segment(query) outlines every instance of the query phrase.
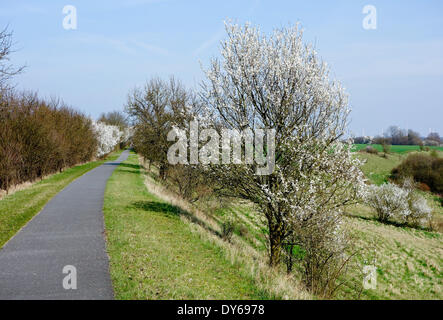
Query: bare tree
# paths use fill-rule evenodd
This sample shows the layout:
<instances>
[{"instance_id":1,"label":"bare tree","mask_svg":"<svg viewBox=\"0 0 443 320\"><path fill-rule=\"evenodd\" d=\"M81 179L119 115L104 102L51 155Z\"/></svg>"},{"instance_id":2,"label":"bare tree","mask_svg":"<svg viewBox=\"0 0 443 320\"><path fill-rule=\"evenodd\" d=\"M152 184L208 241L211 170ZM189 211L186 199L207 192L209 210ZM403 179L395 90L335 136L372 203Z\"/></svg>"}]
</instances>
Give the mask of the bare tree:
<instances>
[{"instance_id":1,"label":"bare tree","mask_svg":"<svg viewBox=\"0 0 443 320\"><path fill-rule=\"evenodd\" d=\"M431 132L431 134L430 132L426 139L429 140L437 142L439 144L440 144L442 140L441 139L439 133L435 132Z\"/></svg>"},{"instance_id":2,"label":"bare tree","mask_svg":"<svg viewBox=\"0 0 443 320\"><path fill-rule=\"evenodd\" d=\"M171 76L168 83L158 78L154 78L147 82L143 89L137 88L129 95L126 107L126 112L135 120L135 131L133 139L136 148L148 161L159 164L160 177L165 180L169 164L167 158L168 149L172 143L167 140L167 133L175 126L183 126L190 118L188 107L191 102L192 95L185 89L182 83Z\"/></svg>"},{"instance_id":3,"label":"bare tree","mask_svg":"<svg viewBox=\"0 0 443 320\"><path fill-rule=\"evenodd\" d=\"M25 67L16 67L12 66L9 62L10 58L9 55L13 52L12 45L13 47L12 36L12 31L11 33L6 26L0 33L0 92L1 92L9 88L8 81L15 75L19 74Z\"/></svg>"},{"instance_id":4,"label":"bare tree","mask_svg":"<svg viewBox=\"0 0 443 320\"><path fill-rule=\"evenodd\" d=\"M117 126L122 129L128 127L128 123L127 118L124 113L123 113L119 111L111 111L113 112L103 113L101 114L98 120L107 124Z\"/></svg>"}]
</instances>

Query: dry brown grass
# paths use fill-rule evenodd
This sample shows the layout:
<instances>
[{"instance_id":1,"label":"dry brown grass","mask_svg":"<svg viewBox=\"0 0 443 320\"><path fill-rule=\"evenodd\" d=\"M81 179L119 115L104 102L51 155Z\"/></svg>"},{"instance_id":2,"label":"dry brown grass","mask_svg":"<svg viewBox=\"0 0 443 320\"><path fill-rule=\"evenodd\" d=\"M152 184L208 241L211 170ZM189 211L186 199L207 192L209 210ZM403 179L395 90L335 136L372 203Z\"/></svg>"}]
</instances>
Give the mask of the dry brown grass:
<instances>
[{"instance_id":1,"label":"dry brown grass","mask_svg":"<svg viewBox=\"0 0 443 320\"><path fill-rule=\"evenodd\" d=\"M17 192L20 191L25 190L31 187L37 183L44 180L48 179L53 176L58 174L61 172L56 172L54 173L48 174L41 177L32 181L28 181L14 185L11 186L8 191L0 189L0 200L4 198L6 196L12 195ZM92 161L78 163L72 166L73 167L80 166L85 164L89 162L97 161L98 159L94 157L90 160ZM71 167L66 167L61 170L63 173L65 170L70 168Z\"/></svg>"}]
</instances>

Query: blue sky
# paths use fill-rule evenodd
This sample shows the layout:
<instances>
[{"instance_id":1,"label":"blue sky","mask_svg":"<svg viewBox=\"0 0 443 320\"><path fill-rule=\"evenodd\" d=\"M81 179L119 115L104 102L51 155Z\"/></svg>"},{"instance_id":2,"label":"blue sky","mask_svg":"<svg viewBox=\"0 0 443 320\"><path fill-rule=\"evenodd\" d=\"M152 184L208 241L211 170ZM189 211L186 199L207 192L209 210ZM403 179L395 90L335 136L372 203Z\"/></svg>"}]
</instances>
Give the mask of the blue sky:
<instances>
[{"instance_id":1,"label":"blue sky","mask_svg":"<svg viewBox=\"0 0 443 320\"><path fill-rule=\"evenodd\" d=\"M314 42L321 56L331 66L334 76L342 82L350 95L352 110L350 129L354 134L377 135L390 125L414 129L427 136L430 129L443 133L443 2L439 0L416 1L384 0L313 1L217 0L211 1L175 0L81 1L77 0L37 1L16 1L0 1L0 27L7 25L13 30L16 50L12 58L14 65L27 64L26 72L14 79L19 88L36 90L43 96L57 95L73 106L94 117L105 111L122 110L128 91L153 76L165 77L174 74L190 87L197 88L204 75L200 63L207 67L209 58L217 55L219 42L224 37L223 20L230 19L240 23L248 21L260 26L264 32L300 21L304 27L306 41ZM377 8L377 30L366 30L362 27L363 7L369 3ZM64 16L62 10L65 5L73 5L77 8L78 30L65 30L62 25Z\"/></svg>"}]
</instances>

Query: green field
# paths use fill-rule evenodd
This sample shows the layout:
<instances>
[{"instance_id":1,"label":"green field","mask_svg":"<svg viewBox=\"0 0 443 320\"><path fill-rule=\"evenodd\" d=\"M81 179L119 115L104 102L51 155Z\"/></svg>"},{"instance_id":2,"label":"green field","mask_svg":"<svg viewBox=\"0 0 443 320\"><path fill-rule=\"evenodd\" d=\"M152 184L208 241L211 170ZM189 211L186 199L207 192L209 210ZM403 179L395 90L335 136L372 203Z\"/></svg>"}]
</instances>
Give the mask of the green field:
<instances>
[{"instance_id":1,"label":"green field","mask_svg":"<svg viewBox=\"0 0 443 320\"><path fill-rule=\"evenodd\" d=\"M393 153L386 155L386 158L379 155L372 154L360 152L355 155L360 159L365 161L365 163L361 168L366 177L373 183L379 185L383 183L387 182L392 169L399 165L406 157L406 155L398 153Z\"/></svg>"},{"instance_id":2,"label":"green field","mask_svg":"<svg viewBox=\"0 0 443 320\"><path fill-rule=\"evenodd\" d=\"M393 145L391 146L390 147L390 152L403 154L406 153L414 151L420 151L420 147L417 145ZM367 144L354 144L353 151L358 151L367 147L369 145ZM379 144L371 144L370 146L374 147L376 149L380 152L384 151L383 150L382 146ZM436 150L443 151L443 147L435 147L431 146L429 147L425 147L431 150Z\"/></svg>"},{"instance_id":3,"label":"green field","mask_svg":"<svg viewBox=\"0 0 443 320\"><path fill-rule=\"evenodd\" d=\"M32 218L41 210L48 201L70 183L77 178L107 161L117 159L121 152L116 152L103 160L95 161L80 165L67 169L61 173L54 174L34 184L29 187L6 196L0 200L0 248L28 222Z\"/></svg>"}]
</instances>

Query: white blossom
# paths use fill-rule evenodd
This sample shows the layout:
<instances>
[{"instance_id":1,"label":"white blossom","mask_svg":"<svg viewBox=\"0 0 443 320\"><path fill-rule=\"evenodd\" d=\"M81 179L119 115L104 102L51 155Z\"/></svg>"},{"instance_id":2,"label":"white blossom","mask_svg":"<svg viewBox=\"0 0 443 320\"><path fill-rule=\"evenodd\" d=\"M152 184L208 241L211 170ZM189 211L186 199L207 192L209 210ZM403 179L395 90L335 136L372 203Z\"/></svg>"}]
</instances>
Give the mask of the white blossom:
<instances>
[{"instance_id":1,"label":"white blossom","mask_svg":"<svg viewBox=\"0 0 443 320\"><path fill-rule=\"evenodd\" d=\"M423 224L431 219L432 210L427 203L426 199L419 195L414 189L412 180L405 180L403 188L391 183L382 184L381 186L373 185L367 186L365 194L363 198L368 205L375 209L379 220L384 222L391 218L416 225Z\"/></svg>"},{"instance_id":2,"label":"white blossom","mask_svg":"<svg viewBox=\"0 0 443 320\"><path fill-rule=\"evenodd\" d=\"M388 219L397 217L403 220L410 214L409 210L408 201L409 192L407 190L403 189L392 183L387 183L379 186L375 185L367 186L365 202L376 211L379 220L383 222L387 221Z\"/></svg>"},{"instance_id":3,"label":"white blossom","mask_svg":"<svg viewBox=\"0 0 443 320\"><path fill-rule=\"evenodd\" d=\"M254 165L213 166L221 183L233 186L238 194L258 204L269 223L271 250L293 226L311 220L321 224L331 216L340 215L342 206L354 200L364 183L364 177L359 167L361 163L351 153L352 142L340 142L346 128L349 109L347 95L340 83L329 78L329 69L311 45L306 45L302 40L303 31L298 26L277 30L268 36L255 27L226 24L228 38L222 42L221 59L214 59L206 72L207 82L203 84L204 99L214 123L237 130L263 128L275 130L275 169L269 176L256 176Z\"/></svg>"},{"instance_id":4,"label":"white blossom","mask_svg":"<svg viewBox=\"0 0 443 320\"><path fill-rule=\"evenodd\" d=\"M98 158L109 153L113 151L118 144L123 140L121 139L130 135L129 131L125 133L117 126L109 125L103 122L99 122L93 121L93 128L96 134L98 143L97 148L97 152L96 154Z\"/></svg>"}]
</instances>

